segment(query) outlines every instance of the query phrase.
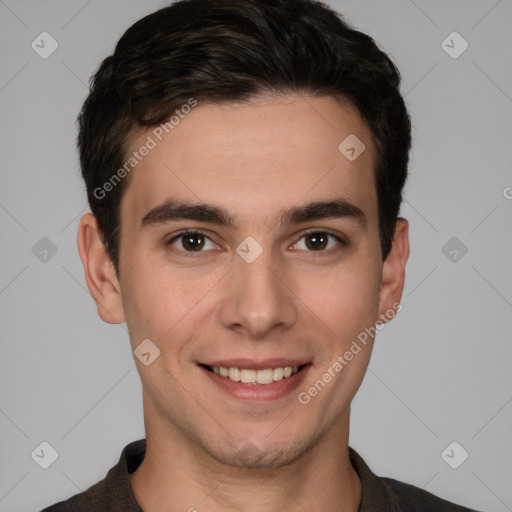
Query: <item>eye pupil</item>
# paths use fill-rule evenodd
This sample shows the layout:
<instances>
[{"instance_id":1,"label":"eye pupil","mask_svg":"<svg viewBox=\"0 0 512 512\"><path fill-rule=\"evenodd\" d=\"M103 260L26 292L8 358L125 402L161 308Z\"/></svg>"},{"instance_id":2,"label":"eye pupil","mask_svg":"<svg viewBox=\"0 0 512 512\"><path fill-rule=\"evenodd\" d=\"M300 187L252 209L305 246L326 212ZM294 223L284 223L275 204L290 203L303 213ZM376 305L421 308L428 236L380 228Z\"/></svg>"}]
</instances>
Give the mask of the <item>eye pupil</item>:
<instances>
[{"instance_id":1,"label":"eye pupil","mask_svg":"<svg viewBox=\"0 0 512 512\"><path fill-rule=\"evenodd\" d=\"M190 249L193 251L200 251L204 244L204 239L203 235L199 234L192 234L184 235L182 243L185 249Z\"/></svg>"},{"instance_id":2,"label":"eye pupil","mask_svg":"<svg viewBox=\"0 0 512 512\"><path fill-rule=\"evenodd\" d=\"M315 234L308 235L306 238L308 247L311 248L315 249L324 248L328 240L328 238L326 234L322 233L313 233Z\"/></svg>"}]
</instances>

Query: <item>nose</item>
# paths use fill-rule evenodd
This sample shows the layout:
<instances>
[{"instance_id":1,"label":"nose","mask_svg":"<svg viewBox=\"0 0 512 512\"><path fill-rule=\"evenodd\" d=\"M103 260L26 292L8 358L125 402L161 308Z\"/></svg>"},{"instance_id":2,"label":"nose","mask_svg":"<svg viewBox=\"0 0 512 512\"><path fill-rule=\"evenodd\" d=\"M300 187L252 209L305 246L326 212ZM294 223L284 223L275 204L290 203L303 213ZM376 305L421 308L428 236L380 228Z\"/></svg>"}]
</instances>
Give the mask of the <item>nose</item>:
<instances>
[{"instance_id":1,"label":"nose","mask_svg":"<svg viewBox=\"0 0 512 512\"><path fill-rule=\"evenodd\" d=\"M291 275L291 269L284 264L278 265L270 252L264 250L256 260L249 263L236 254L233 263L234 267L230 273L226 283L220 315L220 320L223 326L251 338L263 338L276 329L286 330L295 324L298 316L297 299L293 292L293 281Z\"/></svg>"}]
</instances>

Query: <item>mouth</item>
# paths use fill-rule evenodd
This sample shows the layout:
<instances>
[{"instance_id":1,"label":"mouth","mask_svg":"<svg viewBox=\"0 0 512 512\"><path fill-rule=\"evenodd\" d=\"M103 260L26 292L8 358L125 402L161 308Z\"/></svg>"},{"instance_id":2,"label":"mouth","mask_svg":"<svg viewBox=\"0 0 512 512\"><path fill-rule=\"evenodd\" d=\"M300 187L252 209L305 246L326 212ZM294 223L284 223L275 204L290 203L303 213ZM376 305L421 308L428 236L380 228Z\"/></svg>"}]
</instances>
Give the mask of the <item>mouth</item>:
<instances>
[{"instance_id":1,"label":"mouth","mask_svg":"<svg viewBox=\"0 0 512 512\"><path fill-rule=\"evenodd\" d=\"M210 361L206 363L198 363L198 368L223 395L248 404L268 404L293 395L293 391L302 385L313 363L306 360L281 359L269 359L257 362L249 359L243 359L216 361Z\"/></svg>"},{"instance_id":2,"label":"mouth","mask_svg":"<svg viewBox=\"0 0 512 512\"><path fill-rule=\"evenodd\" d=\"M199 364L208 371L220 376L221 377L232 381L255 386L265 386L287 379L300 372L312 363L297 365L280 366L261 368L250 368L235 366L209 365L205 364Z\"/></svg>"}]
</instances>

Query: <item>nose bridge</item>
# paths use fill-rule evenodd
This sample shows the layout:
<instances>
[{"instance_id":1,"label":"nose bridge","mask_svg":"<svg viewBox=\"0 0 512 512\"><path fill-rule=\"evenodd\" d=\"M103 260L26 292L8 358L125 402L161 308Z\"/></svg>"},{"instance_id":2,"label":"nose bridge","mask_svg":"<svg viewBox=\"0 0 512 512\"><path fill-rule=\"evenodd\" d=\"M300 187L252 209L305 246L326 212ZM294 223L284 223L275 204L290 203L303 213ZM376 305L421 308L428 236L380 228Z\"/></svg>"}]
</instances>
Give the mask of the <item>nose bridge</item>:
<instances>
[{"instance_id":1,"label":"nose bridge","mask_svg":"<svg viewBox=\"0 0 512 512\"><path fill-rule=\"evenodd\" d=\"M240 244L239 253L234 257L232 276L229 282L228 296L224 302L221 317L223 324L227 327L246 328L248 334L255 337L261 337L275 327L290 327L296 321L296 306L293 301L293 296L282 281L287 281L283 270L285 266L271 251L260 246L257 257L253 259L257 247L251 246L251 240L248 245ZM252 251L252 257L246 257Z\"/></svg>"}]
</instances>

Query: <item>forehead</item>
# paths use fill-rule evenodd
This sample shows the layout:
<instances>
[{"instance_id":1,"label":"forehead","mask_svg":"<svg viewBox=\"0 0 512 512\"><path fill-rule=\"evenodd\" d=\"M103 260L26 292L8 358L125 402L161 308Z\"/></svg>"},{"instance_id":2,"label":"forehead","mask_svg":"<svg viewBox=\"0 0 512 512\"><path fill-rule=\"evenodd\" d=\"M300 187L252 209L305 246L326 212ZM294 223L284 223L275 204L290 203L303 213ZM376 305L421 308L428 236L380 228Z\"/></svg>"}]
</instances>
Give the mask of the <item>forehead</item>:
<instances>
[{"instance_id":1,"label":"forehead","mask_svg":"<svg viewBox=\"0 0 512 512\"><path fill-rule=\"evenodd\" d=\"M139 223L149 210L169 200L184 200L224 206L239 223L263 224L273 222L277 214L282 215L287 206L342 197L364 209L367 217L376 216L376 197L373 172L374 152L370 133L355 108L349 103L340 103L329 97L289 95L257 98L249 103L198 104L185 115L176 118L165 128L153 127L138 134L131 142L127 152L127 158L145 146L151 147L134 167L121 206L121 218L130 224Z\"/></svg>"}]
</instances>

